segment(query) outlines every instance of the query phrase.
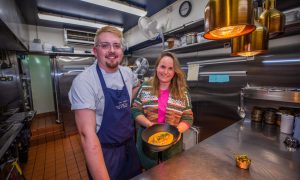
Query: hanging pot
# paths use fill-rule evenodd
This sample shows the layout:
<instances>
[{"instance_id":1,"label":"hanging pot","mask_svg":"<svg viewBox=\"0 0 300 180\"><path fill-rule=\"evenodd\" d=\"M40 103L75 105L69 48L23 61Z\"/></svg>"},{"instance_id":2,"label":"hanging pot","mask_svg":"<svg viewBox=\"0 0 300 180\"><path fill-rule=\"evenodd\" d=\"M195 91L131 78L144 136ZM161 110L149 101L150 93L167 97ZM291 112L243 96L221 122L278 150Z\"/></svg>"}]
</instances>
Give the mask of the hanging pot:
<instances>
[{"instance_id":1,"label":"hanging pot","mask_svg":"<svg viewBox=\"0 0 300 180\"><path fill-rule=\"evenodd\" d=\"M142 144L145 154L148 154L149 150L151 152L160 152L165 150L169 148L173 145L177 143L177 142L180 138L180 134L177 128L177 127L167 124L156 124L152 126L147 128L143 131L141 136L143 141L143 144ZM173 140L170 144L164 145L155 145L148 143L148 141L149 137L158 132L167 132L172 134L173 136Z\"/></svg>"}]
</instances>

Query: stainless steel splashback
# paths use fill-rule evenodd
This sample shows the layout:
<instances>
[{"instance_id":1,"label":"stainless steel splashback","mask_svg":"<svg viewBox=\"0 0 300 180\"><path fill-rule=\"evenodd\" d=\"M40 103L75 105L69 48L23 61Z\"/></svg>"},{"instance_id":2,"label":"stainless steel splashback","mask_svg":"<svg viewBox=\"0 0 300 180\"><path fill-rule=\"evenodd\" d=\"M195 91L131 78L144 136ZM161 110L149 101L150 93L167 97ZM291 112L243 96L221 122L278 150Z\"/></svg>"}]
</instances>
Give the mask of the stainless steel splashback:
<instances>
[{"instance_id":1,"label":"stainless steel splashback","mask_svg":"<svg viewBox=\"0 0 300 180\"><path fill-rule=\"evenodd\" d=\"M94 63L95 59L92 55L72 55L74 56L66 55L54 55L51 57L52 69L52 73L54 92L55 101L58 120L56 121L64 123L65 135L71 134L77 132L77 128L76 127L74 114L71 110L71 105L69 101L68 94L71 85L74 78L87 67Z\"/></svg>"}]
</instances>

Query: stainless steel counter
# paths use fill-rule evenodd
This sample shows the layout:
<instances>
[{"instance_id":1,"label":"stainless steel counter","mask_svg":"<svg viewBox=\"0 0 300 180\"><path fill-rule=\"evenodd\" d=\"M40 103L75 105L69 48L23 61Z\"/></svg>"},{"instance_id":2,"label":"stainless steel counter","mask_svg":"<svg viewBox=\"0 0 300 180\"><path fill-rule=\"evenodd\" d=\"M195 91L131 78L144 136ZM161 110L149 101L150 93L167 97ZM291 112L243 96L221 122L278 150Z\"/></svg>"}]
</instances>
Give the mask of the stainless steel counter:
<instances>
[{"instance_id":1,"label":"stainless steel counter","mask_svg":"<svg viewBox=\"0 0 300 180\"><path fill-rule=\"evenodd\" d=\"M261 124L252 124L249 119L245 119L234 124L205 140L196 145L192 148L176 156L141 174L133 179L153 180L161 180L170 179L174 180L217 179L279 179L281 180L286 179L290 180L295 179L300 179L300 149L294 152L288 151L283 143L283 142L287 135L280 132L278 127L274 126L266 126L262 127ZM243 170L236 167L233 152L246 154L251 158L252 162L249 170Z\"/></svg>"}]
</instances>

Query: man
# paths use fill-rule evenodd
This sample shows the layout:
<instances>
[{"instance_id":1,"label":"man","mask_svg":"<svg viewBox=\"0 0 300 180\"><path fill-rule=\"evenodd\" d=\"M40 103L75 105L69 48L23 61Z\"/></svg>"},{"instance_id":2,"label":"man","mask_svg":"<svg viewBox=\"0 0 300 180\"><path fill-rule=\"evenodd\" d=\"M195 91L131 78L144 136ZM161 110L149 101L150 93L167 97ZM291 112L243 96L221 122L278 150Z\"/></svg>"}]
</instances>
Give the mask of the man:
<instances>
[{"instance_id":1,"label":"man","mask_svg":"<svg viewBox=\"0 0 300 180\"><path fill-rule=\"evenodd\" d=\"M75 119L81 140L90 178L97 179L128 179L135 176L141 172L141 168L136 149L134 139L134 123L131 117L130 103L132 98L132 88L138 84L138 79L128 67L118 66L123 58L123 37L122 32L112 26L107 26L97 30L94 42L93 52L98 61L78 75L74 80L69 93L69 97L72 107L75 112Z\"/></svg>"}]
</instances>

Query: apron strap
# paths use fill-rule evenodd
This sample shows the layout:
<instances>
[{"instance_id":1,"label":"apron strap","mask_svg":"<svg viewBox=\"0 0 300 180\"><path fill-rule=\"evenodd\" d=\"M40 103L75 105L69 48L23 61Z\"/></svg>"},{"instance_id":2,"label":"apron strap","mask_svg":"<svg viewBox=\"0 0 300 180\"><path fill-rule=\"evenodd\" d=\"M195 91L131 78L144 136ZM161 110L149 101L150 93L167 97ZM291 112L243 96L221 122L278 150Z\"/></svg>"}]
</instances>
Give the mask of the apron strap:
<instances>
[{"instance_id":1,"label":"apron strap","mask_svg":"<svg viewBox=\"0 0 300 180\"><path fill-rule=\"evenodd\" d=\"M103 75L100 69L98 64L97 63L96 68L97 72L100 79L100 82L102 86L104 94L105 92L106 94L106 89L108 89L106 85L105 81L103 77ZM118 69L119 72L121 76L122 80L124 86L126 86L123 76L120 69Z\"/></svg>"}]
</instances>

